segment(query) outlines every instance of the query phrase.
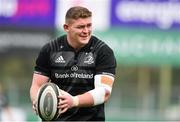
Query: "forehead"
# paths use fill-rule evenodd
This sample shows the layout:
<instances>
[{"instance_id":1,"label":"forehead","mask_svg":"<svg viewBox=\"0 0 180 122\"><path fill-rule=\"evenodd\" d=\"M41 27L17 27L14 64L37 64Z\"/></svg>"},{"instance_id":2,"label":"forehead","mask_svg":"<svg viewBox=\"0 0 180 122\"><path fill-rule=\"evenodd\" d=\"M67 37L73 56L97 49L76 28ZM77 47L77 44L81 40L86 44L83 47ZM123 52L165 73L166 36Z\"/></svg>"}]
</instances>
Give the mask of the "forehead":
<instances>
[{"instance_id":1,"label":"forehead","mask_svg":"<svg viewBox=\"0 0 180 122\"><path fill-rule=\"evenodd\" d=\"M75 25L84 25L92 23L92 18L90 17L86 18L82 18L76 19L71 20L70 24Z\"/></svg>"}]
</instances>

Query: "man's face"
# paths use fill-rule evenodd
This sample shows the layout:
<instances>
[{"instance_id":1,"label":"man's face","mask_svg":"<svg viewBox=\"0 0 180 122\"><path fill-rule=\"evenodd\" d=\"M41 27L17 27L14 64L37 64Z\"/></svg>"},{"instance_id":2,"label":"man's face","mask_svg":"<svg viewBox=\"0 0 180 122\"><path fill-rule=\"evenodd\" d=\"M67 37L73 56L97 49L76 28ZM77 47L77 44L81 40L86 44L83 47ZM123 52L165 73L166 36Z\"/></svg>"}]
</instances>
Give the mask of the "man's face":
<instances>
[{"instance_id":1,"label":"man's face","mask_svg":"<svg viewBox=\"0 0 180 122\"><path fill-rule=\"evenodd\" d=\"M91 17L87 18L80 18L76 20L71 20L71 22L67 24L64 25L64 28L67 33L67 35L71 45L72 46L76 48L78 48L82 47L88 43L90 39L92 31L92 21Z\"/></svg>"}]
</instances>

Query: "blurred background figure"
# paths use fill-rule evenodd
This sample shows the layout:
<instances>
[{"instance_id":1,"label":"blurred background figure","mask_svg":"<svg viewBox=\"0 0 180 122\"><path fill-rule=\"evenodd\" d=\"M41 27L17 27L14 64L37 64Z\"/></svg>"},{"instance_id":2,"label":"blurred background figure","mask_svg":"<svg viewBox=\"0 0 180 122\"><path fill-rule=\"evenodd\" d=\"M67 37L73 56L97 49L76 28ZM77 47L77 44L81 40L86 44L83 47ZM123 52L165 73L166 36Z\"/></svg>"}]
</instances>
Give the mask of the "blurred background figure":
<instances>
[{"instance_id":1,"label":"blurred background figure","mask_svg":"<svg viewBox=\"0 0 180 122\"><path fill-rule=\"evenodd\" d=\"M9 102L5 91L3 90L2 85L2 84L0 84L0 121L3 122L10 122L14 121L25 122L25 116L24 111L23 111L20 109L11 107L9 104Z\"/></svg>"},{"instance_id":2,"label":"blurred background figure","mask_svg":"<svg viewBox=\"0 0 180 122\"><path fill-rule=\"evenodd\" d=\"M0 122L2 119L2 113L4 109L7 105L8 103L7 104L7 99L4 94L2 88L2 84L0 84Z\"/></svg>"}]
</instances>

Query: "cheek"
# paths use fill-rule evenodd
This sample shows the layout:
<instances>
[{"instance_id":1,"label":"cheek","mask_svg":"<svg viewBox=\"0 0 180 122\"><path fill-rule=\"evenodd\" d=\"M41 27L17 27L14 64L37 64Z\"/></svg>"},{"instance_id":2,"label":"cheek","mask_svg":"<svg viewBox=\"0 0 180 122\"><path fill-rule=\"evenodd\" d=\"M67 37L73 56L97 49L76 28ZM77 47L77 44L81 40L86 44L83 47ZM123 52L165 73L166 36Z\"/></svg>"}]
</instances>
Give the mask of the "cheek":
<instances>
[{"instance_id":1,"label":"cheek","mask_svg":"<svg viewBox=\"0 0 180 122\"><path fill-rule=\"evenodd\" d=\"M70 32L69 30L69 35L74 36L76 35L76 32L71 30Z\"/></svg>"},{"instance_id":2,"label":"cheek","mask_svg":"<svg viewBox=\"0 0 180 122\"><path fill-rule=\"evenodd\" d=\"M70 33L73 35L79 35L81 32L78 30L72 30Z\"/></svg>"},{"instance_id":3,"label":"cheek","mask_svg":"<svg viewBox=\"0 0 180 122\"><path fill-rule=\"evenodd\" d=\"M77 40L78 40L79 36L79 33L75 32L70 32L70 34L69 34L72 39Z\"/></svg>"}]
</instances>

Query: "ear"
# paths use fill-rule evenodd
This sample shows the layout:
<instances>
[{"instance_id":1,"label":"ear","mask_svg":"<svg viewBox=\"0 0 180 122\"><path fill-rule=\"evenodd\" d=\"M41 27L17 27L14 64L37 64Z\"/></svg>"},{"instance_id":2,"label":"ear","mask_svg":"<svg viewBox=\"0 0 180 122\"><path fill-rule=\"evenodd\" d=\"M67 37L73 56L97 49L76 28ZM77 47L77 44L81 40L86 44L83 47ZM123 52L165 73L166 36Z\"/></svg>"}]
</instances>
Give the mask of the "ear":
<instances>
[{"instance_id":1,"label":"ear","mask_svg":"<svg viewBox=\"0 0 180 122\"><path fill-rule=\"evenodd\" d=\"M66 24L64 24L63 27L65 32L68 32L69 30L69 26Z\"/></svg>"}]
</instances>

